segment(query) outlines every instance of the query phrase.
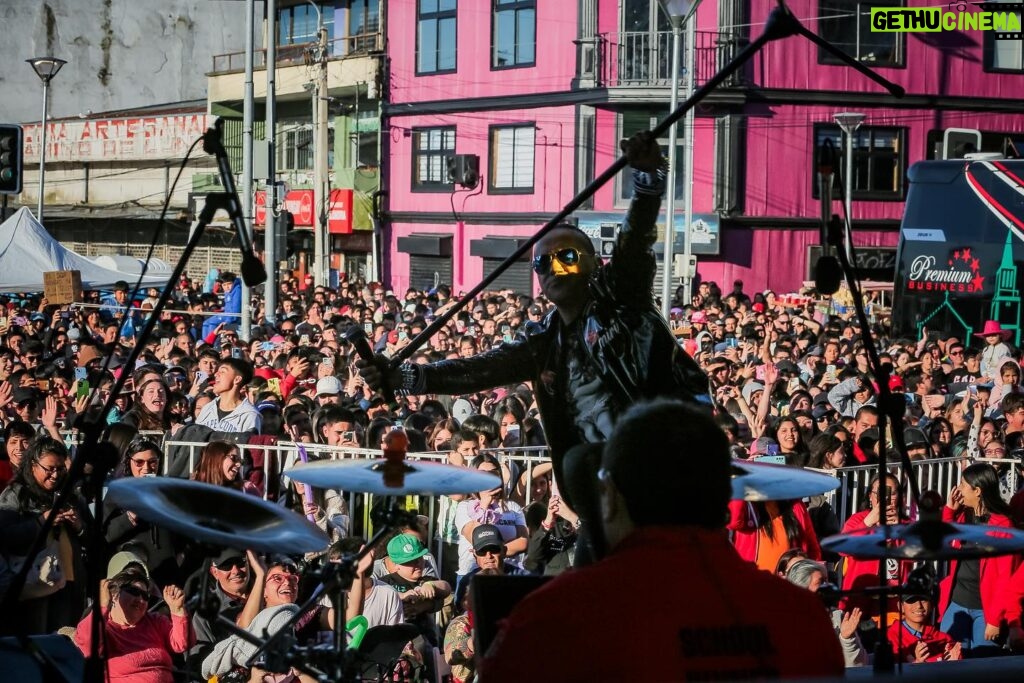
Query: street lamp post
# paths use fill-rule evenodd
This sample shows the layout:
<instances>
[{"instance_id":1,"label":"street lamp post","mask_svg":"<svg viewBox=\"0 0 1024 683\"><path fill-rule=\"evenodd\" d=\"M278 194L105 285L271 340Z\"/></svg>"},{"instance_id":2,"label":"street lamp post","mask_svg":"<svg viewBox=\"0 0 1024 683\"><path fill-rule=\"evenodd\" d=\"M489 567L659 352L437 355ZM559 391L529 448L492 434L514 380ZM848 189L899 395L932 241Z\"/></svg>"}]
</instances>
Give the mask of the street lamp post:
<instances>
[{"instance_id":1,"label":"street lamp post","mask_svg":"<svg viewBox=\"0 0 1024 683\"><path fill-rule=\"evenodd\" d=\"M667 189L665 235L663 242L662 311L665 318L669 320L672 304L672 295L673 251L675 235L674 223L677 131L677 127L674 123L669 129L668 170L666 181ZM679 67L683 24L695 3L688 0L659 0L662 8L669 17L672 27L672 53L670 111L675 111L678 105L679 89ZM684 235L684 245L688 250L689 244L688 235Z\"/></svg>"},{"instance_id":2,"label":"street lamp post","mask_svg":"<svg viewBox=\"0 0 1024 683\"><path fill-rule=\"evenodd\" d=\"M43 83L43 110L41 126L42 130L40 153L37 219L42 224L43 218L45 174L48 109L48 85L67 61L52 57L38 57L26 60L32 67Z\"/></svg>"},{"instance_id":3,"label":"street lamp post","mask_svg":"<svg viewBox=\"0 0 1024 683\"><path fill-rule=\"evenodd\" d=\"M844 236L844 244L847 257L852 260L852 200L853 178L853 135L862 123L865 117L864 113L845 112L834 114L834 119L843 131L846 137L845 154L845 168L844 173L845 177L844 204L847 226Z\"/></svg>"}]
</instances>

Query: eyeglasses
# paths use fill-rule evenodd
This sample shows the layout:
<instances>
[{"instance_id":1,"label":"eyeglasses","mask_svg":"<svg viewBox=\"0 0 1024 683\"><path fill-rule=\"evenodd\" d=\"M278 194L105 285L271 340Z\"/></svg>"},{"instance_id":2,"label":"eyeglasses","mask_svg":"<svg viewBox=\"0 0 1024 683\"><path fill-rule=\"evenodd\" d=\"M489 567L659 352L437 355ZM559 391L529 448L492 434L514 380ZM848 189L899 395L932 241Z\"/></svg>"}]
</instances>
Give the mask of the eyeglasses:
<instances>
[{"instance_id":1,"label":"eyeglasses","mask_svg":"<svg viewBox=\"0 0 1024 683\"><path fill-rule=\"evenodd\" d=\"M27 355L23 356L26 361L39 361L41 357L40 355Z\"/></svg>"},{"instance_id":2,"label":"eyeglasses","mask_svg":"<svg viewBox=\"0 0 1024 683\"><path fill-rule=\"evenodd\" d=\"M1006 454L1006 450L1003 448L985 448L984 451L984 455L990 457L996 457L1003 458Z\"/></svg>"},{"instance_id":3,"label":"eyeglasses","mask_svg":"<svg viewBox=\"0 0 1024 683\"><path fill-rule=\"evenodd\" d=\"M137 599L148 599L148 592L138 587L131 584L125 584L119 589L119 591Z\"/></svg>"},{"instance_id":4,"label":"eyeglasses","mask_svg":"<svg viewBox=\"0 0 1024 683\"><path fill-rule=\"evenodd\" d=\"M963 351L959 350L955 351L950 351L949 354L951 356L962 356L964 355Z\"/></svg>"},{"instance_id":5,"label":"eyeglasses","mask_svg":"<svg viewBox=\"0 0 1024 683\"><path fill-rule=\"evenodd\" d=\"M574 266L579 264L583 253L578 249L574 247L569 247L548 253L539 255L534 258L532 263L534 271L539 275L545 275L549 273L552 265L553 259L557 259L560 263L566 266Z\"/></svg>"},{"instance_id":6,"label":"eyeglasses","mask_svg":"<svg viewBox=\"0 0 1024 683\"><path fill-rule=\"evenodd\" d=\"M501 555L502 549L493 545L492 547L488 547L474 551L477 556L484 557L490 555Z\"/></svg>"},{"instance_id":7,"label":"eyeglasses","mask_svg":"<svg viewBox=\"0 0 1024 683\"><path fill-rule=\"evenodd\" d=\"M157 470L159 463L159 459L152 458L131 458L130 461L136 467L140 469L146 469Z\"/></svg>"},{"instance_id":8,"label":"eyeglasses","mask_svg":"<svg viewBox=\"0 0 1024 683\"><path fill-rule=\"evenodd\" d=\"M267 583L282 583L286 582L293 583L297 583L299 579L298 573L285 573L283 572L267 576Z\"/></svg>"},{"instance_id":9,"label":"eyeglasses","mask_svg":"<svg viewBox=\"0 0 1024 683\"><path fill-rule=\"evenodd\" d=\"M34 464L44 471L44 472L48 478L57 476L61 476L67 473L68 469L65 465L56 466L51 468L41 464L39 461L34 461Z\"/></svg>"},{"instance_id":10,"label":"eyeglasses","mask_svg":"<svg viewBox=\"0 0 1024 683\"><path fill-rule=\"evenodd\" d=\"M922 602L926 602L930 603L931 599L925 596L908 596L903 599L903 603L910 604L914 604Z\"/></svg>"}]
</instances>

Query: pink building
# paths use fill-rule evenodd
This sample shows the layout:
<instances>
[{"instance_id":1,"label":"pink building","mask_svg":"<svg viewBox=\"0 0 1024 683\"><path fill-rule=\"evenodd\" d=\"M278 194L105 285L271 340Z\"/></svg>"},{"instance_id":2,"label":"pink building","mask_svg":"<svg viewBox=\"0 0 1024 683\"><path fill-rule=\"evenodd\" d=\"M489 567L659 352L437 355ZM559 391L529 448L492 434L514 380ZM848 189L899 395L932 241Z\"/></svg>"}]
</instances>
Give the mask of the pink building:
<instances>
[{"instance_id":1,"label":"pink building","mask_svg":"<svg viewBox=\"0 0 1024 683\"><path fill-rule=\"evenodd\" d=\"M671 32L656 0L584 0L564 3L533 0L421 0L389 4L387 27L390 68L384 126L386 211L383 236L388 278L395 290L452 281L456 290L468 290L618 156L617 140L661 120L668 112ZM846 66L836 64L809 42L797 36L771 45L701 105L694 125L693 242L700 277L730 289L733 279L742 279L748 292L769 287L778 291L795 291L808 276L819 240L815 148L830 138L842 156L846 141L832 117L843 110L864 113L864 122L854 135L853 226L867 276L890 279L909 166L920 159L942 157L943 132L950 127L981 130L983 151L1006 151L1024 136L1021 41L1000 41L981 31L922 34L871 33L866 6L849 0L793 0L791 9L808 27L908 90L900 100ZM724 0L700 4L697 14L696 84L702 84L758 33L774 1ZM628 176L604 186L575 219L599 242L612 236L629 198ZM449 181L447 159L455 154L477 158L479 181L471 190ZM500 284L520 290L534 289L536 283L525 260L508 270ZM682 174L678 174L675 249L682 250Z\"/></svg>"}]
</instances>

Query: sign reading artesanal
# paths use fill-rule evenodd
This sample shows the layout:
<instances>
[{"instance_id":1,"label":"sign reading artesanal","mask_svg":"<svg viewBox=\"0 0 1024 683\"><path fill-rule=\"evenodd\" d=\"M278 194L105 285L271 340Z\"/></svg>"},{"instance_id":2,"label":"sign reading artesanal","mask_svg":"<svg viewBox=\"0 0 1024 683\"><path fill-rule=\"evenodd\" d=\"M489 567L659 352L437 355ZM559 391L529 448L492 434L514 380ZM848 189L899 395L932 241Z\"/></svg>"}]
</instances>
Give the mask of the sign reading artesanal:
<instances>
[{"instance_id":1,"label":"sign reading artesanal","mask_svg":"<svg viewBox=\"0 0 1024 683\"><path fill-rule=\"evenodd\" d=\"M912 291L944 292L970 294L975 293L979 294L983 292L985 276L981 274L980 261L972 252L972 248L965 247L954 250L947 261L943 264L933 255L920 255L913 259L907 272L907 290Z\"/></svg>"},{"instance_id":2,"label":"sign reading artesanal","mask_svg":"<svg viewBox=\"0 0 1024 683\"><path fill-rule=\"evenodd\" d=\"M47 128L47 162L67 162L157 160L172 158L183 158L188 149L208 128L209 116L203 112L177 115L121 118L49 121ZM25 163L39 162L42 127L38 124L23 125Z\"/></svg>"}]
</instances>

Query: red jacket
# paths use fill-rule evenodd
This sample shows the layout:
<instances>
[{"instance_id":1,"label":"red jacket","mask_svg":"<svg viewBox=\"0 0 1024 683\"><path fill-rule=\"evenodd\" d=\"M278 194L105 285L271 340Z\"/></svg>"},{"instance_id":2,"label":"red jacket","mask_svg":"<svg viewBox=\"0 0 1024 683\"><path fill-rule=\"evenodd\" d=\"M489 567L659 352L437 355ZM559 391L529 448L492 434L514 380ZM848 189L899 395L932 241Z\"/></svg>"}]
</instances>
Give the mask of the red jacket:
<instances>
[{"instance_id":1,"label":"red jacket","mask_svg":"<svg viewBox=\"0 0 1024 683\"><path fill-rule=\"evenodd\" d=\"M987 624L998 627L1004 619L1012 618L1012 610L1008 615L1011 587L1011 578L1019 564L1019 556L1015 554L980 559L980 589L983 613ZM953 582L958 566L958 561L951 560L948 575L940 583L939 613L943 615L951 600ZM943 506L942 521L962 523L965 518L965 509L957 513L947 506ZM1003 515L992 513L987 524L999 527L1013 527L1011 519ZM1019 607L1016 614L1019 618Z\"/></svg>"},{"instance_id":2,"label":"red jacket","mask_svg":"<svg viewBox=\"0 0 1024 683\"><path fill-rule=\"evenodd\" d=\"M895 648L897 659L901 661L916 661L915 654L917 643L922 641L926 643L928 647L927 661L942 661L947 647L951 647L956 642L950 636L931 625L924 626L919 636L911 632L901 619L891 624L888 631L888 638Z\"/></svg>"},{"instance_id":3,"label":"red jacket","mask_svg":"<svg viewBox=\"0 0 1024 683\"><path fill-rule=\"evenodd\" d=\"M821 677L843 677L844 658L826 609L817 597L739 559L722 531L683 527L641 527L616 546L609 556L594 564L563 573L521 600L503 623L480 668L480 679L489 683L513 682L672 681L713 677L717 679ZM653 574L642 568L663 568Z\"/></svg>"},{"instance_id":4,"label":"red jacket","mask_svg":"<svg viewBox=\"0 0 1024 683\"><path fill-rule=\"evenodd\" d=\"M741 558L751 562L756 562L758 551L760 532L753 517L751 505L743 501L730 501L729 506L730 519L727 528L733 532L733 544ZM810 559L821 560L821 550L810 518L806 508L802 502L796 501L793 506L793 510L803 532L799 546L807 555Z\"/></svg>"},{"instance_id":5,"label":"red jacket","mask_svg":"<svg viewBox=\"0 0 1024 683\"><path fill-rule=\"evenodd\" d=\"M871 559L859 559L844 554L842 585L843 591L878 587L879 560ZM842 606L845 611L859 606L866 616L877 616L879 603L877 596L861 595L851 595L844 598ZM865 519L871 510L864 510L851 516L841 530L845 533L867 528ZM904 582L914 564L907 562L899 562L896 579L889 579L889 585L897 585ZM892 595L888 602L890 614L899 614L898 610L899 606L896 597Z\"/></svg>"}]
</instances>

